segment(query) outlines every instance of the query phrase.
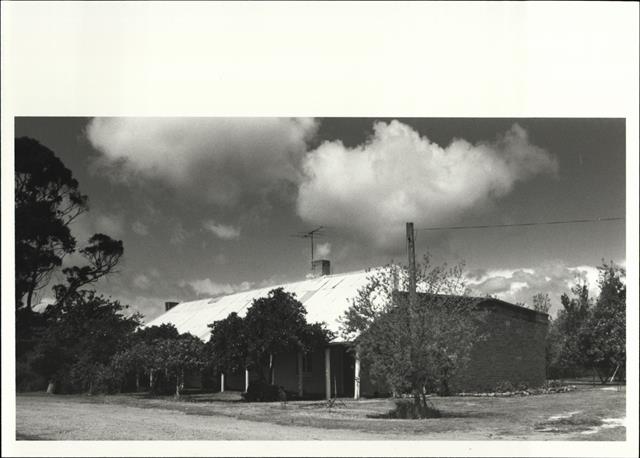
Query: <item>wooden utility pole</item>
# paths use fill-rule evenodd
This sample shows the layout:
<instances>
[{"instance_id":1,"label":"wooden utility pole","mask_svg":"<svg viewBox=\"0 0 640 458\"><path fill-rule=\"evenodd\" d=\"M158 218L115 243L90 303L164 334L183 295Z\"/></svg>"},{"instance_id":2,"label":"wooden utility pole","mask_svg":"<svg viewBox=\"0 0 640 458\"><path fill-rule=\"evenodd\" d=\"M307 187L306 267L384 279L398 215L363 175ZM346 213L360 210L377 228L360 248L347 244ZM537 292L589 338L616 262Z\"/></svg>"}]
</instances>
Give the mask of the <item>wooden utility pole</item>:
<instances>
[{"instance_id":1,"label":"wooden utility pole","mask_svg":"<svg viewBox=\"0 0 640 458\"><path fill-rule=\"evenodd\" d=\"M410 344L409 349L411 361L413 361L414 349L414 342L416 335L417 313L417 294L416 290L417 286L417 280L415 254L415 247L414 228L412 222L407 222L406 224L409 270L409 288L408 295L409 302L408 306L409 322L409 328Z\"/></svg>"},{"instance_id":2,"label":"wooden utility pole","mask_svg":"<svg viewBox=\"0 0 640 458\"><path fill-rule=\"evenodd\" d=\"M417 298L416 287L417 280L416 279L416 271L415 248L414 228L412 222L406 222L407 244L408 251L409 273L409 289L408 293L409 297L409 301L410 313L413 313L416 309Z\"/></svg>"}]
</instances>

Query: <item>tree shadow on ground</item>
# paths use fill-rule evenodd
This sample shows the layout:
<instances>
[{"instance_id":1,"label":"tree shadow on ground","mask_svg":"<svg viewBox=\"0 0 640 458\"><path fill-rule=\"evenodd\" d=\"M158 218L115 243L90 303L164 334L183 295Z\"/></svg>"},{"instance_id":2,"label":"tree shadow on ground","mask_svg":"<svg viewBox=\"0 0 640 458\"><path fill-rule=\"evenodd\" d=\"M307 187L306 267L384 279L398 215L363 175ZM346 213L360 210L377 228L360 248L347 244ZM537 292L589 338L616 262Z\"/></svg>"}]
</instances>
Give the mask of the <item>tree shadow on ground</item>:
<instances>
[{"instance_id":1,"label":"tree shadow on ground","mask_svg":"<svg viewBox=\"0 0 640 458\"><path fill-rule=\"evenodd\" d=\"M172 394L160 394L148 392L141 392L129 394L133 399L148 400L174 401L194 403L238 403L245 402L240 394L235 392L231 393L184 393L178 397Z\"/></svg>"},{"instance_id":2,"label":"tree shadow on ground","mask_svg":"<svg viewBox=\"0 0 640 458\"><path fill-rule=\"evenodd\" d=\"M29 441L42 440L46 440L36 435L19 433L16 433L16 439L17 441L24 440Z\"/></svg>"},{"instance_id":3,"label":"tree shadow on ground","mask_svg":"<svg viewBox=\"0 0 640 458\"><path fill-rule=\"evenodd\" d=\"M499 416L499 414L492 412L471 411L463 412L458 412L444 411L440 410L440 416L427 419L445 419L468 418L490 418ZM396 416L394 409L387 412L378 414L369 414L365 416L368 418L375 419L406 419ZM405 418L409 420L412 418Z\"/></svg>"}]
</instances>

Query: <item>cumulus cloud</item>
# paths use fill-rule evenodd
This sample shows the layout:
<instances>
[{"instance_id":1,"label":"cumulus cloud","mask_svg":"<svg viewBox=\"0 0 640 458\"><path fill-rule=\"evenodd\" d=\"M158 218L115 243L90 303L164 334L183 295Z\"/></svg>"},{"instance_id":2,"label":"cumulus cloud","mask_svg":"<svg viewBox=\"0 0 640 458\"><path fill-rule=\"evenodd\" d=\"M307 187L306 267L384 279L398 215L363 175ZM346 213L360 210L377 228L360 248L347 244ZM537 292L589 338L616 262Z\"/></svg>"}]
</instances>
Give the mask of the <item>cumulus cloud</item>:
<instances>
[{"instance_id":1,"label":"cumulus cloud","mask_svg":"<svg viewBox=\"0 0 640 458\"><path fill-rule=\"evenodd\" d=\"M452 221L466 210L488 203L509 193L517 182L526 180L543 173L556 174L558 166L556 159L546 151L530 143L526 131L516 124L493 142L470 143L462 139L456 139L444 148L435 144L409 126L397 121L375 123L373 134L365 143L351 148L338 141L325 142L305 156L303 163L303 178L300 185L297 206L298 213L304 220L318 224L349 228L369 237L382 246L389 244L389 237L398 235L406 221L413 221L418 225L435 225Z\"/></svg>"},{"instance_id":2,"label":"cumulus cloud","mask_svg":"<svg viewBox=\"0 0 640 458\"><path fill-rule=\"evenodd\" d=\"M569 266L562 262L556 261L533 267L524 268L493 270L481 270L472 271L467 274L467 281L473 295L482 296L491 295L503 300L514 303L520 302L531 305L533 296L538 293L548 293L552 302L551 314L555 315L561 308L560 297L563 293L571 295L571 288L577 284L587 283L590 295L595 298L599 294L598 279L598 271L596 267L583 265L579 266Z\"/></svg>"},{"instance_id":3,"label":"cumulus cloud","mask_svg":"<svg viewBox=\"0 0 640 458\"><path fill-rule=\"evenodd\" d=\"M221 206L235 206L245 197L265 194L282 182L296 182L299 177L299 164L306 147L306 142L315 135L318 125L313 119L267 118L93 118L87 126L86 133L90 142L102 155L97 165L116 171L110 176L127 179L158 178L180 190L188 190Z\"/></svg>"},{"instance_id":4,"label":"cumulus cloud","mask_svg":"<svg viewBox=\"0 0 640 458\"><path fill-rule=\"evenodd\" d=\"M599 278L599 273L598 269L592 266L581 265L569 269L574 275L573 281L568 281L567 284L571 287L578 283L586 283L591 286L597 285Z\"/></svg>"},{"instance_id":5,"label":"cumulus cloud","mask_svg":"<svg viewBox=\"0 0 640 458\"><path fill-rule=\"evenodd\" d=\"M240 238L240 229L230 225L219 224L212 220L208 220L203 223L203 227L208 231L212 233L217 237L224 240L234 240Z\"/></svg>"},{"instance_id":6,"label":"cumulus cloud","mask_svg":"<svg viewBox=\"0 0 640 458\"><path fill-rule=\"evenodd\" d=\"M203 296L216 296L235 293L235 292L246 291L252 287L252 283L245 281L239 284L221 283L215 282L208 278L200 279L189 281L185 281L181 282L180 286L189 286L194 290L196 294Z\"/></svg>"}]
</instances>

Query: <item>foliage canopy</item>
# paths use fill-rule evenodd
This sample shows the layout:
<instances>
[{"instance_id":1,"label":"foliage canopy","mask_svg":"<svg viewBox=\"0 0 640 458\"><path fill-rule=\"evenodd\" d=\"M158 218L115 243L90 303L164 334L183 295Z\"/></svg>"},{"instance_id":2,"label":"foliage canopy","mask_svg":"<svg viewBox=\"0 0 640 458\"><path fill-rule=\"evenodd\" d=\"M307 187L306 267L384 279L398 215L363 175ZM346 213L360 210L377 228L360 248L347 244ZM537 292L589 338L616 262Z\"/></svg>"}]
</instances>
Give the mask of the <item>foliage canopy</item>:
<instances>
[{"instance_id":1,"label":"foliage canopy","mask_svg":"<svg viewBox=\"0 0 640 458\"><path fill-rule=\"evenodd\" d=\"M87 209L87 196L78 191L78 182L73 177L71 172L52 151L34 139L24 137L15 139L15 214L16 282L16 306L31 308L35 293L47 285L54 269L62 264L63 257L75 249L76 241L70 231L69 224Z\"/></svg>"},{"instance_id":2,"label":"foliage canopy","mask_svg":"<svg viewBox=\"0 0 640 458\"><path fill-rule=\"evenodd\" d=\"M269 369L275 356L294 351L309 352L327 343L333 336L322 323L309 324L306 320L306 310L293 294L279 288L269 291L268 296L254 300L243 319L233 312L225 319L211 324L211 336L207 346L212 358L216 362L218 371L237 371L246 368L256 372L261 381L268 381Z\"/></svg>"},{"instance_id":3,"label":"foliage canopy","mask_svg":"<svg viewBox=\"0 0 640 458\"><path fill-rule=\"evenodd\" d=\"M78 292L56 307L49 307L45 313L46 325L40 332L39 341L34 350L34 369L47 379L57 383L62 391L94 391L97 385L104 381L101 375L107 374L113 356L127 347L134 331L140 324L141 317L138 313L129 315L125 313L127 308L117 301L113 301L91 291Z\"/></svg>"},{"instance_id":4,"label":"foliage canopy","mask_svg":"<svg viewBox=\"0 0 640 458\"><path fill-rule=\"evenodd\" d=\"M362 288L343 318L343 335L348 338L355 338L356 346L362 360L369 366L370 374L377 381L385 384L397 393L409 393L413 394L417 415L424 414L432 410L427 402L427 394L435 392L446 394L450 391L450 380L468 362L473 344L482 338L482 327L483 313L476 310L474 303L467 295L462 266L431 266L429 258L425 256L423 263L417 266L418 301L411 305L407 293L397 292L399 288L408 284L408 272L406 268L391 265L373 272L367 285Z\"/></svg>"},{"instance_id":5,"label":"foliage canopy","mask_svg":"<svg viewBox=\"0 0 640 458\"><path fill-rule=\"evenodd\" d=\"M589 285L583 281L578 283L571 289L572 297L564 293L561 298L563 308L551 325L547 342L547 355L548 377L578 376L585 369L593 371L603 382L616 376L620 378L625 375L626 355L626 301L625 270L613 262L607 263L603 262L598 268L600 293L596 299L589 296Z\"/></svg>"}]
</instances>

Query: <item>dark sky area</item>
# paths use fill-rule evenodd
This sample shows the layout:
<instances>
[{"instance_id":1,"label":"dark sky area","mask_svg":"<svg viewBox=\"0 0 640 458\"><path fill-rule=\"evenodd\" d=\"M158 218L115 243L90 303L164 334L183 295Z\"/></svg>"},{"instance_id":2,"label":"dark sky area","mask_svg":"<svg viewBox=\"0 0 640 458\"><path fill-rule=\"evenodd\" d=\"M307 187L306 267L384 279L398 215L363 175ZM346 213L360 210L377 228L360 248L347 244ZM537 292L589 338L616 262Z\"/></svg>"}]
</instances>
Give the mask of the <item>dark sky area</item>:
<instances>
[{"instance_id":1,"label":"dark sky area","mask_svg":"<svg viewBox=\"0 0 640 458\"><path fill-rule=\"evenodd\" d=\"M81 245L94 232L104 232L124 241L125 254L119 273L99 286L103 291L130 304L150 319L160 314L164 300L184 300L233 292L253 287L302 279L309 271L309 241L290 236L322 225L327 227L315 246L319 256L330 259L335 273L364 269L406 259L404 223L412 220L416 226L418 256L428 251L436 263L465 261L471 286L476 294L494 294L508 301L529 302L536 292L549 292L557 310L559 295L581 276L595 288L596 270L602 259L626 263L624 221L449 231L423 231L427 227L497 224L625 216L625 123L619 119L490 119L326 118L322 119L166 118L16 118L15 135L33 137L54 151L71 170L89 199L90 209L72 228Z\"/></svg>"}]
</instances>

